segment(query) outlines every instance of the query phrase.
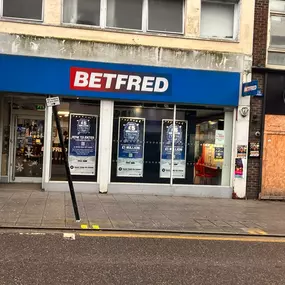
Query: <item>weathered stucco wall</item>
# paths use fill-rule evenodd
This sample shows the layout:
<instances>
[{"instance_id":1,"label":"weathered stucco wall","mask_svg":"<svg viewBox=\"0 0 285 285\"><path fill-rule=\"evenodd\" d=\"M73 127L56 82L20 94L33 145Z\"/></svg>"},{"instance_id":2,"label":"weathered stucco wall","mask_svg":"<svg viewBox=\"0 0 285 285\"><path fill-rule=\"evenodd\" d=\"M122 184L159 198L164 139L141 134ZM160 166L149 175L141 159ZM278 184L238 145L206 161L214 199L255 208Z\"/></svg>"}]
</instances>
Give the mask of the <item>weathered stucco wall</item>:
<instances>
[{"instance_id":1,"label":"weathered stucco wall","mask_svg":"<svg viewBox=\"0 0 285 285\"><path fill-rule=\"evenodd\" d=\"M220 52L192 50L172 49L157 47L127 45L123 45L85 41L66 40L51 38L44 38L32 36L20 35L14 35L2 33L0 36L0 53L6 54L35 56L61 58L103 62L108 62L134 64L145 65L174 67L181 68L189 68L226 71L239 72L243 72L245 64L244 55L240 54L224 53Z\"/></svg>"},{"instance_id":2,"label":"weathered stucco wall","mask_svg":"<svg viewBox=\"0 0 285 285\"><path fill-rule=\"evenodd\" d=\"M238 16L239 28L239 38L238 42L230 41L207 40L199 37L200 29L201 0L186 0L185 13L185 35L166 35L146 34L137 32L122 32L97 28L80 28L73 26L66 26L61 25L62 0L44 0L44 19L43 23L27 23L4 21L0 21L0 32L11 34L30 35L45 37L50 37L66 39L72 39L102 42L119 44L151 46L157 47L183 49L203 50L238 53L251 55L252 51L254 0L240 1L240 12Z\"/></svg>"}]
</instances>

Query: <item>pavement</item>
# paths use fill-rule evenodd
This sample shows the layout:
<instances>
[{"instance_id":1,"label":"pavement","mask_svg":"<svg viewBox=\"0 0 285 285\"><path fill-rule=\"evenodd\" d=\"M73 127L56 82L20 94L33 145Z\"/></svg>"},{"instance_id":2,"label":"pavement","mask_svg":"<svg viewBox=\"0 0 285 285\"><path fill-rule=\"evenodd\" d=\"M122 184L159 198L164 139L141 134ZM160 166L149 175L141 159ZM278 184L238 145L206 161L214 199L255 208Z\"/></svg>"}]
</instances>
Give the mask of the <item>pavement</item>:
<instances>
[{"instance_id":1,"label":"pavement","mask_svg":"<svg viewBox=\"0 0 285 285\"><path fill-rule=\"evenodd\" d=\"M90 237L83 233L74 235L74 239L64 239L63 233L51 233L37 232L4 233L0 232L0 285L43 285L50 284L54 285L73 284L90 285L88 284L110 285L117 284L122 285L153 284L162 285L175 284L213 285L211 284L228 285L285 284L285 239L280 237L278 241L267 238L237 237L233 239L229 237L222 239L207 236L207 241L204 236L168 236L164 237L132 235L128 237L118 234L114 236L98 236L99 232Z\"/></svg>"},{"instance_id":2,"label":"pavement","mask_svg":"<svg viewBox=\"0 0 285 285\"><path fill-rule=\"evenodd\" d=\"M153 231L167 231L213 233L268 235L285 235L285 202L245 200L219 199L141 195L122 195L77 193L76 196L81 219L81 223L75 222L72 204L69 192L44 192L37 190L19 190L0 187L0 227L55 228L78 229L91 229Z\"/></svg>"}]
</instances>

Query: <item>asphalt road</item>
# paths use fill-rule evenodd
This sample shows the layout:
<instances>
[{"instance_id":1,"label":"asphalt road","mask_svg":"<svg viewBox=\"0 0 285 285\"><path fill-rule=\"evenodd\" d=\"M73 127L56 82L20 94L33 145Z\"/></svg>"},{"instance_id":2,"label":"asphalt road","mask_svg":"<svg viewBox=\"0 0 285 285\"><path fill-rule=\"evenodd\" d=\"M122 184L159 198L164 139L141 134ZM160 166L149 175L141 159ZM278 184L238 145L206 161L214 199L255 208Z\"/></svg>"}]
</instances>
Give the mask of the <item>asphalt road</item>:
<instances>
[{"instance_id":1,"label":"asphalt road","mask_svg":"<svg viewBox=\"0 0 285 285\"><path fill-rule=\"evenodd\" d=\"M76 240L65 240L62 234L29 235L25 234L0 232L0 285L25 284L29 285L38 284L109 284L204 284L272 284L285 284L285 238L283 243L247 241L209 240L193 239L195 240L174 239L107 237L96 237L76 236Z\"/></svg>"}]
</instances>

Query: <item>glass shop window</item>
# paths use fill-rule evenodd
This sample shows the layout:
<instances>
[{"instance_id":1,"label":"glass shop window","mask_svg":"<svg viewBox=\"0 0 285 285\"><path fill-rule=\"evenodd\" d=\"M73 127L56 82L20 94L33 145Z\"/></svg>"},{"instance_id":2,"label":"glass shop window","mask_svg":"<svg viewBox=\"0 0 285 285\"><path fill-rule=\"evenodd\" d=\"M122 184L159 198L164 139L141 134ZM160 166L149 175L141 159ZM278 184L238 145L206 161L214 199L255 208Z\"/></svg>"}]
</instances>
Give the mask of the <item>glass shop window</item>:
<instances>
[{"instance_id":1,"label":"glass shop window","mask_svg":"<svg viewBox=\"0 0 285 285\"><path fill-rule=\"evenodd\" d=\"M66 100L62 99L62 103L58 108L58 113L62 129L65 147L68 155L70 169L74 181L97 181L98 146L98 131L100 111L100 104L96 101L92 101ZM59 181L63 181L67 180L66 175L63 156L56 125L54 118L53 117L52 132L52 157L51 180Z\"/></svg>"},{"instance_id":2,"label":"glass shop window","mask_svg":"<svg viewBox=\"0 0 285 285\"><path fill-rule=\"evenodd\" d=\"M211 110L203 108L200 109L189 106L177 106L175 128L173 125L173 106L160 104L146 104L124 103L115 103L114 116L112 160L111 182L154 183L170 183L170 178L171 168L173 168L173 184L187 184L222 185L223 165L225 154L225 135L229 136L231 137L231 133L225 134L224 123L225 114L223 109L215 109ZM172 165L172 142L173 135L174 133L174 160ZM227 145L226 156L231 155L231 145Z\"/></svg>"}]
</instances>

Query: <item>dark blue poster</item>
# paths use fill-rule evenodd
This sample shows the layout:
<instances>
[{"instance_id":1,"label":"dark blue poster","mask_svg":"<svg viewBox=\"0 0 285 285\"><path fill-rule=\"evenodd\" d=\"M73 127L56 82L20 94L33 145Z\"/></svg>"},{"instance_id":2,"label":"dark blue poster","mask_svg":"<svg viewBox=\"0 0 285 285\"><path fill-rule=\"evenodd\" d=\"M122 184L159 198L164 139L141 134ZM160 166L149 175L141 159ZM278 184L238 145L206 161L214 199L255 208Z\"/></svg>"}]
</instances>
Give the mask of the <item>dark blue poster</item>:
<instances>
[{"instance_id":1,"label":"dark blue poster","mask_svg":"<svg viewBox=\"0 0 285 285\"><path fill-rule=\"evenodd\" d=\"M95 175L96 157L97 133L97 116L93 115L75 114L70 114L69 139L68 155L69 161L70 170L72 175Z\"/></svg>"},{"instance_id":2,"label":"dark blue poster","mask_svg":"<svg viewBox=\"0 0 285 285\"><path fill-rule=\"evenodd\" d=\"M224 148L222 147L215 147L214 150L214 159L217 160L223 160L224 158Z\"/></svg>"},{"instance_id":3,"label":"dark blue poster","mask_svg":"<svg viewBox=\"0 0 285 285\"><path fill-rule=\"evenodd\" d=\"M186 160L187 133L187 121L176 120L175 124L174 149L173 177L174 178L185 178ZM170 178L171 164L172 149L173 127L173 120L169 120L163 119L162 122L161 145L161 150L160 173L160 178Z\"/></svg>"},{"instance_id":4,"label":"dark blue poster","mask_svg":"<svg viewBox=\"0 0 285 285\"><path fill-rule=\"evenodd\" d=\"M118 147L117 170L117 176L126 177L143 177L144 153L144 141L145 123L145 119L141 118L119 117L119 126Z\"/></svg>"}]
</instances>

